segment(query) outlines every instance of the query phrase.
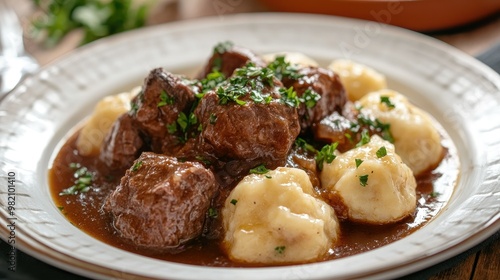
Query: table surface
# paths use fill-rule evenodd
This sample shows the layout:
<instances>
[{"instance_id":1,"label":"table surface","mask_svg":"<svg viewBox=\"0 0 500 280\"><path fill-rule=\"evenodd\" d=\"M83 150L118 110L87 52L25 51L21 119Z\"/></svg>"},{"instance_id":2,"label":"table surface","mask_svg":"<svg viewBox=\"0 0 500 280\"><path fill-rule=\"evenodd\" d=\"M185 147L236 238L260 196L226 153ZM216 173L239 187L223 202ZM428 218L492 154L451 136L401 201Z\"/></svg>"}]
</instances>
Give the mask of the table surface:
<instances>
[{"instance_id":1,"label":"table surface","mask_svg":"<svg viewBox=\"0 0 500 280\"><path fill-rule=\"evenodd\" d=\"M441 279L459 280L464 279L478 280L489 279L498 279L500 274L500 234L497 234L478 246L459 256L439 264L428 270L427 274L419 273L405 277L405 279L421 279L425 278L434 280ZM453 30L444 31L428 34L449 44L473 56L478 55L500 42L500 16L497 15L473 24L457 28ZM148 18L148 25L154 25L169 22L216 15L221 16L214 8L213 1L197 0L174 1L170 0L158 0ZM61 43L51 49L44 49L27 37L25 42L27 50L37 59L40 64L44 65L76 48L81 37L80 32L72 32ZM247 12L265 12L270 11L257 1L238 1L238 5L230 6L225 10L224 14ZM11 1L26 27L28 23L33 11L32 0Z\"/></svg>"}]
</instances>

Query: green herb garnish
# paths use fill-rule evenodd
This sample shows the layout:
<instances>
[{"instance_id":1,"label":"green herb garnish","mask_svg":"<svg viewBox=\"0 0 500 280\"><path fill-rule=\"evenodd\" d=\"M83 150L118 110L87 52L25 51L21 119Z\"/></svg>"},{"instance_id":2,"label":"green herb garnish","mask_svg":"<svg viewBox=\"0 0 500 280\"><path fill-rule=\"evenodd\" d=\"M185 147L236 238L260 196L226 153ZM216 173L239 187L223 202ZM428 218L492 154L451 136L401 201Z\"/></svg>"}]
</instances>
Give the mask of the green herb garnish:
<instances>
[{"instance_id":1,"label":"green herb garnish","mask_svg":"<svg viewBox=\"0 0 500 280\"><path fill-rule=\"evenodd\" d=\"M359 114L358 117L358 124L353 124L354 127L358 127L359 128L359 124L360 124L363 125L367 125L376 130L380 132L383 139L392 143L394 143L394 139L390 131L390 124L381 122L378 118L372 119L361 114Z\"/></svg>"},{"instance_id":2,"label":"green herb garnish","mask_svg":"<svg viewBox=\"0 0 500 280\"><path fill-rule=\"evenodd\" d=\"M266 168L263 164L262 164L258 166L249 170L249 173L252 174L264 174L269 172L270 170Z\"/></svg>"},{"instance_id":3,"label":"green herb garnish","mask_svg":"<svg viewBox=\"0 0 500 280\"><path fill-rule=\"evenodd\" d=\"M283 254L286 248L285 246L276 246L278 247L274 247L276 248L274 249L276 253L281 254Z\"/></svg>"},{"instance_id":4,"label":"green herb garnish","mask_svg":"<svg viewBox=\"0 0 500 280\"><path fill-rule=\"evenodd\" d=\"M279 91L281 95L281 101L285 104L291 107L298 107L300 104L300 100L298 97L296 91L292 88L294 87L291 87L287 89L283 88L280 88Z\"/></svg>"},{"instance_id":5,"label":"green herb garnish","mask_svg":"<svg viewBox=\"0 0 500 280\"><path fill-rule=\"evenodd\" d=\"M316 155L315 159L318 166L319 170L322 170L324 162L331 163L336 158L335 151L338 145L338 142L336 142L331 144L323 146L319 152Z\"/></svg>"},{"instance_id":6,"label":"green herb garnish","mask_svg":"<svg viewBox=\"0 0 500 280\"><path fill-rule=\"evenodd\" d=\"M239 200L233 199L230 201L231 204L236 205L238 201Z\"/></svg>"},{"instance_id":7,"label":"green herb garnish","mask_svg":"<svg viewBox=\"0 0 500 280\"><path fill-rule=\"evenodd\" d=\"M205 93L209 91L214 89L222 84L226 79L226 77L222 73L217 70L215 70L208 74L206 78L205 78L200 81L202 89L202 92Z\"/></svg>"},{"instance_id":8,"label":"green herb garnish","mask_svg":"<svg viewBox=\"0 0 500 280\"><path fill-rule=\"evenodd\" d=\"M366 186L368 181L368 176L370 175L363 175L359 176L360 185L364 187Z\"/></svg>"},{"instance_id":9,"label":"green herb garnish","mask_svg":"<svg viewBox=\"0 0 500 280\"><path fill-rule=\"evenodd\" d=\"M376 151L376 156L379 158L381 158L387 155L387 151L385 147L386 146L383 146Z\"/></svg>"},{"instance_id":10,"label":"green herb garnish","mask_svg":"<svg viewBox=\"0 0 500 280\"><path fill-rule=\"evenodd\" d=\"M89 191L92 185L93 181L93 174L85 167L81 167L80 163L71 163L70 166L71 169L75 170L73 176L75 178L74 185L61 191L59 194L60 196L67 195L75 195L79 193L84 193Z\"/></svg>"},{"instance_id":11,"label":"green herb garnish","mask_svg":"<svg viewBox=\"0 0 500 280\"><path fill-rule=\"evenodd\" d=\"M273 71L275 76L280 80L284 78L288 78L296 80L303 76L303 75L299 74L298 72L298 68L285 61L285 56L277 56L274 61L273 61L266 67Z\"/></svg>"},{"instance_id":12,"label":"green herb garnish","mask_svg":"<svg viewBox=\"0 0 500 280\"><path fill-rule=\"evenodd\" d=\"M143 165L143 161L138 161L133 164L135 165L133 165L131 170L134 172L138 171L141 167Z\"/></svg>"},{"instance_id":13,"label":"green herb garnish","mask_svg":"<svg viewBox=\"0 0 500 280\"><path fill-rule=\"evenodd\" d=\"M208 216L211 218L217 218L218 214L217 209L211 207L211 208L208 209Z\"/></svg>"},{"instance_id":14,"label":"green herb garnish","mask_svg":"<svg viewBox=\"0 0 500 280\"><path fill-rule=\"evenodd\" d=\"M301 148L307 151L312 152L317 152L317 150L311 144L307 143L307 141L302 138L298 137L295 141L295 145L296 145Z\"/></svg>"},{"instance_id":15,"label":"green herb garnish","mask_svg":"<svg viewBox=\"0 0 500 280\"><path fill-rule=\"evenodd\" d=\"M431 198L435 198L441 195L441 193L433 191L433 193L432 191L429 195Z\"/></svg>"},{"instance_id":16,"label":"green herb garnish","mask_svg":"<svg viewBox=\"0 0 500 280\"><path fill-rule=\"evenodd\" d=\"M305 104L307 108L313 108L321 98L321 97L318 93L313 90L309 88L309 89L306 90L303 95L300 99L301 102Z\"/></svg>"},{"instance_id":17,"label":"green herb garnish","mask_svg":"<svg viewBox=\"0 0 500 280\"><path fill-rule=\"evenodd\" d=\"M167 94L165 90L162 90L160 94L160 102L158 102L157 107L161 107L167 105L173 105L175 101L174 97L171 96Z\"/></svg>"},{"instance_id":18,"label":"green herb garnish","mask_svg":"<svg viewBox=\"0 0 500 280\"><path fill-rule=\"evenodd\" d=\"M395 104L393 104L390 100L388 96L381 96L380 98L380 102L386 104L386 106L390 109L391 109L395 108Z\"/></svg>"},{"instance_id":19,"label":"green herb garnish","mask_svg":"<svg viewBox=\"0 0 500 280\"><path fill-rule=\"evenodd\" d=\"M221 54L225 53L226 52L231 49L234 45L231 41L223 41L225 42L221 42L216 45L213 50L214 54L216 53Z\"/></svg>"},{"instance_id":20,"label":"green herb garnish","mask_svg":"<svg viewBox=\"0 0 500 280\"><path fill-rule=\"evenodd\" d=\"M174 122L170 124L168 124L166 125L168 133L171 134L173 134L177 132L177 124L178 123Z\"/></svg>"},{"instance_id":21,"label":"green herb garnish","mask_svg":"<svg viewBox=\"0 0 500 280\"><path fill-rule=\"evenodd\" d=\"M357 158L355 159L356 167L357 169L363 162L363 160Z\"/></svg>"},{"instance_id":22,"label":"green herb garnish","mask_svg":"<svg viewBox=\"0 0 500 280\"><path fill-rule=\"evenodd\" d=\"M367 130L363 130L361 133L361 138L360 142L357 143L356 147L359 147L364 145L370 142L370 136L368 131Z\"/></svg>"}]
</instances>

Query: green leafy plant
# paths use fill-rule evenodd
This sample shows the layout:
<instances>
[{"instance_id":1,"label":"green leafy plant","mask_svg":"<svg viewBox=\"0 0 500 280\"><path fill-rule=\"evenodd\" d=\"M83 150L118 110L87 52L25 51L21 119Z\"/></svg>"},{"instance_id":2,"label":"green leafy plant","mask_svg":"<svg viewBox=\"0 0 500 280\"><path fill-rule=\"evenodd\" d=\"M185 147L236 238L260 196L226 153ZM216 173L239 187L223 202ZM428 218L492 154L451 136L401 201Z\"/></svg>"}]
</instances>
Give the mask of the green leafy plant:
<instances>
[{"instance_id":1,"label":"green leafy plant","mask_svg":"<svg viewBox=\"0 0 500 280\"><path fill-rule=\"evenodd\" d=\"M33 0L34 4L44 13L32 21L33 33L34 37L43 38L44 44L48 47L53 46L59 42L65 35L74 30L78 29L82 29L84 34L81 43L82 45L107 36L140 27L145 24L149 4L133 5L132 0Z\"/></svg>"}]
</instances>

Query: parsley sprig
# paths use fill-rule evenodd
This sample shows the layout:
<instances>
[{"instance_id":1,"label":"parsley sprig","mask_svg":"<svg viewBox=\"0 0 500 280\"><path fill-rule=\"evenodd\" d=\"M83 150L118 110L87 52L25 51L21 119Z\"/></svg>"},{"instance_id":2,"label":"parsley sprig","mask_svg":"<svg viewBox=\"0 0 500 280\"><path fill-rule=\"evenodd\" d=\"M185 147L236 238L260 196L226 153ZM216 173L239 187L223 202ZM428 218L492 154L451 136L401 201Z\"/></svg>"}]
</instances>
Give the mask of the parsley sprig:
<instances>
[{"instance_id":1,"label":"parsley sprig","mask_svg":"<svg viewBox=\"0 0 500 280\"><path fill-rule=\"evenodd\" d=\"M241 68L236 69L233 76L225 82L220 84L216 91L219 98L219 104L224 105L230 102L234 102L240 105L244 105L248 102L240 99L250 93L250 98L257 103L264 103L268 104L273 98L268 94L263 93L264 86L270 86L274 85L274 74L269 68L261 68L250 62L248 64Z\"/></svg>"},{"instance_id":2,"label":"parsley sprig","mask_svg":"<svg viewBox=\"0 0 500 280\"><path fill-rule=\"evenodd\" d=\"M233 42L229 41L219 42L214 48L213 51L214 54L219 53L217 54L222 54L226 52L231 49L234 45Z\"/></svg>"},{"instance_id":3,"label":"parsley sprig","mask_svg":"<svg viewBox=\"0 0 500 280\"><path fill-rule=\"evenodd\" d=\"M336 158L335 151L338 145L338 142L334 142L336 143L329 144L322 147L320 151L316 154L315 159L319 170L323 169L324 162L328 163L332 163L335 158Z\"/></svg>"},{"instance_id":4,"label":"parsley sprig","mask_svg":"<svg viewBox=\"0 0 500 280\"><path fill-rule=\"evenodd\" d=\"M160 94L160 102L158 102L157 107L161 107L167 105L172 105L176 102L175 101L174 97L167 94L165 90L162 90Z\"/></svg>"},{"instance_id":5,"label":"parsley sprig","mask_svg":"<svg viewBox=\"0 0 500 280\"><path fill-rule=\"evenodd\" d=\"M355 132L356 130L360 128L361 125L366 125L379 132L380 132L380 135L383 139L392 143L394 143L394 139L390 130L390 123L387 123L381 122L378 118L374 118L374 119L364 115L364 114L360 113L357 118L358 124L354 123L351 129L351 130Z\"/></svg>"},{"instance_id":6,"label":"parsley sprig","mask_svg":"<svg viewBox=\"0 0 500 280\"><path fill-rule=\"evenodd\" d=\"M285 56L277 56L274 61L268 64L267 68L268 68L273 71L275 76L280 80L284 78L288 78L296 80L303 76L303 75L299 74L298 72L298 68L288 62L285 61Z\"/></svg>"},{"instance_id":7,"label":"parsley sprig","mask_svg":"<svg viewBox=\"0 0 500 280\"><path fill-rule=\"evenodd\" d=\"M73 177L74 175L75 180L73 185L63 190L59 194L60 196L69 195L75 195L79 193L85 193L89 191L93 183L94 178L93 177L93 173L89 171L86 167L82 167L79 163L71 163L69 167L74 170Z\"/></svg>"},{"instance_id":8,"label":"parsley sprig","mask_svg":"<svg viewBox=\"0 0 500 280\"><path fill-rule=\"evenodd\" d=\"M391 102L390 98L388 97L390 96L381 96L380 98L380 102L384 104L390 109L391 109L395 108L395 104Z\"/></svg>"}]
</instances>

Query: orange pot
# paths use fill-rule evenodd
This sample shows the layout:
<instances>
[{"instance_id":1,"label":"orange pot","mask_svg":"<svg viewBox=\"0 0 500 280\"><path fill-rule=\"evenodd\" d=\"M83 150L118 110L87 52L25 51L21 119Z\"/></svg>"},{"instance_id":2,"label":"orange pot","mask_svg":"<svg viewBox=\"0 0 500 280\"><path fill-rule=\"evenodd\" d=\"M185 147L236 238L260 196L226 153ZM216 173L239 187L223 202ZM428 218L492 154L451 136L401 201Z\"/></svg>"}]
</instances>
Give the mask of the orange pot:
<instances>
[{"instance_id":1,"label":"orange pot","mask_svg":"<svg viewBox=\"0 0 500 280\"><path fill-rule=\"evenodd\" d=\"M327 14L371 20L399 26L419 31L431 31L450 28L460 26L500 12L500 0L404 0L400 1L388 0L314 0L307 1L301 0L260 0L266 5L273 10L286 12L297 12Z\"/></svg>"}]
</instances>

